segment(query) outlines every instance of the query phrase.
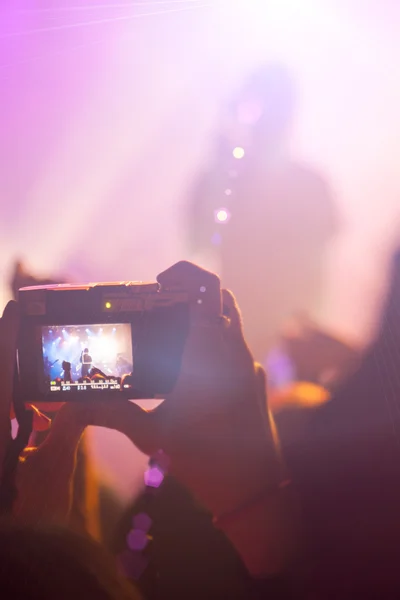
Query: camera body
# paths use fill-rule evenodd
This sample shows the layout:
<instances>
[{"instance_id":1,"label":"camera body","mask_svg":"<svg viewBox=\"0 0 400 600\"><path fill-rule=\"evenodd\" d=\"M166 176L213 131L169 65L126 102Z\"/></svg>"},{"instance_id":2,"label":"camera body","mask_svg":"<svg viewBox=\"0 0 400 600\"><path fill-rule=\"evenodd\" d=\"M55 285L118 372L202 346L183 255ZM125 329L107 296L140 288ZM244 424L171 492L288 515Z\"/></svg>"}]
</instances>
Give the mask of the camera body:
<instances>
[{"instance_id":1,"label":"camera body","mask_svg":"<svg viewBox=\"0 0 400 600\"><path fill-rule=\"evenodd\" d=\"M22 402L58 402L103 399L129 399L162 398L172 391L179 376L184 348L189 329L189 306L187 293L162 290L157 283L120 282L73 285L64 284L23 288L19 290L19 303L21 314L21 325L18 346L18 387Z\"/></svg>"}]
</instances>

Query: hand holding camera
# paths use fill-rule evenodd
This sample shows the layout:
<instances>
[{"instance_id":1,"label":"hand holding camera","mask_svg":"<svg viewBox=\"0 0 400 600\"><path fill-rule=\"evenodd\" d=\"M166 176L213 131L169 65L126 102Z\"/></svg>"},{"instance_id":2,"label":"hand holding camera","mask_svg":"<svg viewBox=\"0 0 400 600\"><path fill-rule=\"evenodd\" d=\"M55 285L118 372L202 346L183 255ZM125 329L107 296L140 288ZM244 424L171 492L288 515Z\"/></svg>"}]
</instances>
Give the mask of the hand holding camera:
<instances>
[{"instance_id":1,"label":"hand holding camera","mask_svg":"<svg viewBox=\"0 0 400 600\"><path fill-rule=\"evenodd\" d=\"M231 293L220 288L220 281L217 276L190 263L180 262L158 276L161 290L188 294L190 324L182 358L179 376L173 391L166 396L165 402L154 411L146 412L134 404L120 402L106 406L101 410L97 407L96 424L118 429L124 433L143 451L149 455L160 448L169 456L171 463L170 471L216 516L234 509L266 487L265 476L270 484L277 483L281 475L267 413L264 371L255 364L244 339L239 311Z\"/></svg>"},{"instance_id":2,"label":"hand holding camera","mask_svg":"<svg viewBox=\"0 0 400 600\"><path fill-rule=\"evenodd\" d=\"M171 472L218 518L231 514L266 491L278 489L282 474L266 404L265 372L254 362L243 336L240 314L232 294L221 289L219 277L190 263L180 262L158 276L158 288L136 289L127 285L121 298L120 289L106 300L103 292L109 295L110 285L103 285L100 293L90 294L90 287L86 290L50 291L44 306L42 289L35 309L28 311L29 303L22 306L22 327L19 339L19 384L24 394L31 388L37 394L35 399L66 401L56 418L49 437L36 452L28 452L17 473L18 497L14 508L24 518L61 518L67 516L77 444L86 425L96 425L115 429L127 435L141 450L149 455L160 448L169 456ZM119 324L130 325L132 356L132 372L127 375L129 388L125 388L122 377L120 389L107 387L71 390L71 381L65 381L53 395L45 376L44 338L50 328L69 328L92 330L98 323L117 329ZM3 415L8 415L12 383L12 359L15 350L18 320L16 315L10 322L6 319L3 326L13 327L13 343L6 342L3 349L7 355L8 393L4 397ZM147 390L152 397L163 394L165 400L155 411L149 412L123 399ZM246 555L248 522L244 529L239 520L239 529L226 532L238 549ZM79 354L84 364L94 364L94 353L85 345ZM72 345L65 334L63 342L68 350ZM99 322L97 309L108 317ZM62 361L70 363L72 380L72 363L65 354ZM257 552L257 545L252 539L252 552ZM263 544L269 537L262 534ZM109 315L110 305L116 310ZM83 356L91 355L85 363Z\"/></svg>"},{"instance_id":3,"label":"hand holding camera","mask_svg":"<svg viewBox=\"0 0 400 600\"><path fill-rule=\"evenodd\" d=\"M38 448L26 449L18 462L15 474L15 480L17 491L13 505L13 512L23 520L33 522L39 522L43 520L65 520L68 514L71 500L71 485L78 443L85 428L87 419L84 415L87 410L86 406L54 404L52 406L57 409L61 409L45 442ZM12 403L15 382L14 377L16 351L20 321L18 308L16 302L9 302L0 321L0 375L2 383L2 392L0 400L0 451L2 484L4 488L8 456L11 441L10 414L13 414ZM35 429L42 430L48 428L48 419L35 407L30 407L34 411L33 424ZM2 495L8 491L2 489ZM49 407L43 406L43 410Z\"/></svg>"}]
</instances>

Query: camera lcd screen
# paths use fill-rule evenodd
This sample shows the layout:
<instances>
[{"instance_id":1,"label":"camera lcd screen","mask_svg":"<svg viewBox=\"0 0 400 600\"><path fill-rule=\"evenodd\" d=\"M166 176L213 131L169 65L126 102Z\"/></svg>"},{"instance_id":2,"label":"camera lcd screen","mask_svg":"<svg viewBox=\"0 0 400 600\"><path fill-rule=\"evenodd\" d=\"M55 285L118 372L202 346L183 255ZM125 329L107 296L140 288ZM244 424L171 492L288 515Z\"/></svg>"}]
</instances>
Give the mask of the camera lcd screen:
<instances>
[{"instance_id":1,"label":"camera lcd screen","mask_svg":"<svg viewBox=\"0 0 400 600\"><path fill-rule=\"evenodd\" d=\"M90 325L42 326L43 380L45 391L52 394L74 391L83 393L87 390L118 390L131 387L130 381L133 370L133 357L131 324L126 323Z\"/></svg>"}]
</instances>

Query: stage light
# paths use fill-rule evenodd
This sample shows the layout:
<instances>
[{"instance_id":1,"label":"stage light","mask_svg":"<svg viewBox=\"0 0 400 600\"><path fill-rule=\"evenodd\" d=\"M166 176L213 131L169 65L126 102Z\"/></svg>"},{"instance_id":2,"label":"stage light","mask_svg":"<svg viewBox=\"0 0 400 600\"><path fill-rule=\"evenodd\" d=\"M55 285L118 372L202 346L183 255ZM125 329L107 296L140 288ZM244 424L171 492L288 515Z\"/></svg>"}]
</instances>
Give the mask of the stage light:
<instances>
[{"instance_id":1,"label":"stage light","mask_svg":"<svg viewBox=\"0 0 400 600\"><path fill-rule=\"evenodd\" d=\"M107 301L105 304L105 308L108 309L110 309L112 306L111 302Z\"/></svg>"},{"instance_id":2,"label":"stage light","mask_svg":"<svg viewBox=\"0 0 400 600\"><path fill-rule=\"evenodd\" d=\"M219 32L220 36L228 35L238 37L242 43L237 45L240 59L244 52L259 55L268 51L271 52L271 43L288 44L287 32L298 31L300 26L301 39L304 46L305 25L308 32L310 22L315 22L317 18L321 19L323 13L325 21L328 16L335 20L332 8L316 0L272 0L219 0L216 4L220 22ZM293 33L288 41L292 41ZM293 23L297 27L292 27Z\"/></svg>"},{"instance_id":3,"label":"stage light","mask_svg":"<svg viewBox=\"0 0 400 600\"><path fill-rule=\"evenodd\" d=\"M100 328L99 331L99 333L102 333L103 332L103 328Z\"/></svg>"},{"instance_id":4,"label":"stage light","mask_svg":"<svg viewBox=\"0 0 400 600\"><path fill-rule=\"evenodd\" d=\"M51 330L49 330L50 335L52 333L54 332Z\"/></svg>"},{"instance_id":5,"label":"stage light","mask_svg":"<svg viewBox=\"0 0 400 600\"><path fill-rule=\"evenodd\" d=\"M235 147L233 151L233 157L236 159L241 159L244 157L245 153L244 149L241 147Z\"/></svg>"},{"instance_id":6,"label":"stage light","mask_svg":"<svg viewBox=\"0 0 400 600\"><path fill-rule=\"evenodd\" d=\"M226 209L222 208L220 209L218 209L215 213L215 220L220 223L225 223L229 220L230 216L229 212Z\"/></svg>"},{"instance_id":7,"label":"stage light","mask_svg":"<svg viewBox=\"0 0 400 600\"><path fill-rule=\"evenodd\" d=\"M66 330L64 329L62 329L62 333L66 333Z\"/></svg>"},{"instance_id":8,"label":"stage light","mask_svg":"<svg viewBox=\"0 0 400 600\"><path fill-rule=\"evenodd\" d=\"M94 361L102 362L103 364L110 363L114 360L118 349L116 340L106 336L100 337L95 337L91 339L90 345L91 353Z\"/></svg>"}]
</instances>

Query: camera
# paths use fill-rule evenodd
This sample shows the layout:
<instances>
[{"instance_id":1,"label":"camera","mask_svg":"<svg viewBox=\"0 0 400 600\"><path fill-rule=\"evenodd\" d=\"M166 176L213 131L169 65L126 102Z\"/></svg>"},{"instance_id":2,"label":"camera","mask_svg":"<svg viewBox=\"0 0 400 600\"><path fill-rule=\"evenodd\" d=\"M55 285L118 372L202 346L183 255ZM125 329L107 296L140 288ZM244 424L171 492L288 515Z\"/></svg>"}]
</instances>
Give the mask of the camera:
<instances>
[{"instance_id":1,"label":"camera","mask_svg":"<svg viewBox=\"0 0 400 600\"><path fill-rule=\"evenodd\" d=\"M95 283L80 285L66 284L21 288L18 295L21 314L21 325L18 343L17 368L19 394L22 402L58 402L100 399L133 399L162 398L172 391L179 376L184 348L189 329L189 305L186 293L162 290L157 283L122 282L118 283Z\"/></svg>"}]
</instances>

